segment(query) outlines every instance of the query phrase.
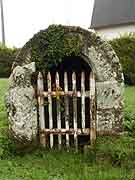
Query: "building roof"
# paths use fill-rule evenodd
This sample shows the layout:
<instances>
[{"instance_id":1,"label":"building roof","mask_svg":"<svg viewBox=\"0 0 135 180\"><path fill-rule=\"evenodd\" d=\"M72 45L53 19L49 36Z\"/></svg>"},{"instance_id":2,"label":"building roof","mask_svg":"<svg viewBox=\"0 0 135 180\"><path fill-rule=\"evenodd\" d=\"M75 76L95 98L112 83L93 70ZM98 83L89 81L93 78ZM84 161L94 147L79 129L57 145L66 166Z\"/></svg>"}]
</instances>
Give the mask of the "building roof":
<instances>
[{"instance_id":1,"label":"building roof","mask_svg":"<svg viewBox=\"0 0 135 180\"><path fill-rule=\"evenodd\" d=\"M135 21L135 0L95 0L95 1L92 18L91 24L90 28L99 28L107 26L112 26L125 24L134 23Z\"/></svg>"}]
</instances>

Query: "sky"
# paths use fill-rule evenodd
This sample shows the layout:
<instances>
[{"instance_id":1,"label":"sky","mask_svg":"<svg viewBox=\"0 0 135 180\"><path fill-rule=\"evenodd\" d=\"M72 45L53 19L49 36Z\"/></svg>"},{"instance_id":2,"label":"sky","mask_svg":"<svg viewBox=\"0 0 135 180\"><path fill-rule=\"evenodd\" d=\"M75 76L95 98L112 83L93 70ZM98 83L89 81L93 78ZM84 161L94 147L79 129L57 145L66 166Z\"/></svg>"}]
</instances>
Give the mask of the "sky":
<instances>
[{"instance_id":1,"label":"sky","mask_svg":"<svg viewBox=\"0 0 135 180\"><path fill-rule=\"evenodd\" d=\"M3 0L3 4L5 20L5 27L6 45L10 47L22 47L29 39L33 37L34 34L43 29L46 29L49 25L54 24L72 25L79 26L86 29L90 26L92 13L93 9L94 0ZM1 34L1 27L0 29L0 36ZM0 23L0 28L1 26L1 21ZM1 35L0 37L0 42L1 40Z\"/></svg>"}]
</instances>

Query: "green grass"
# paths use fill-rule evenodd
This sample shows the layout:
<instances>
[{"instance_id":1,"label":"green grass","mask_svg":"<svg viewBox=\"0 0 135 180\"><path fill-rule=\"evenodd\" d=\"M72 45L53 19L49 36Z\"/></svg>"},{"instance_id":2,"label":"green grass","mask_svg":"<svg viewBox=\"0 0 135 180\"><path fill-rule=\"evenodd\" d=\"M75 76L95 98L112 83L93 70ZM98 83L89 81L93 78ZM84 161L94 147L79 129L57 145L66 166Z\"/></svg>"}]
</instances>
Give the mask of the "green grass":
<instances>
[{"instance_id":1,"label":"green grass","mask_svg":"<svg viewBox=\"0 0 135 180\"><path fill-rule=\"evenodd\" d=\"M125 112L124 110L125 118L124 124L125 126L125 130L126 130L131 134L135 136L135 87L127 87L125 93Z\"/></svg>"},{"instance_id":2,"label":"green grass","mask_svg":"<svg viewBox=\"0 0 135 180\"><path fill-rule=\"evenodd\" d=\"M133 180L135 176L135 142L134 138L127 136L121 137L99 137L97 140L97 145L92 150L87 150L85 154L71 152L67 152L54 150L51 151L47 150L38 149L30 153L23 154L17 155L8 154L8 148L5 152L4 156L1 157L0 164L0 180L62 180ZM2 137L2 129L7 127L6 111L4 105L4 95L8 86L6 79L0 79L0 137ZM127 87L125 93L125 111L134 112L135 106L135 87Z\"/></svg>"},{"instance_id":3,"label":"green grass","mask_svg":"<svg viewBox=\"0 0 135 180\"><path fill-rule=\"evenodd\" d=\"M135 86L130 86L132 87L127 87L125 90L125 97L124 95L125 101L125 111L130 112L135 112Z\"/></svg>"},{"instance_id":4,"label":"green grass","mask_svg":"<svg viewBox=\"0 0 135 180\"><path fill-rule=\"evenodd\" d=\"M0 179L5 180L38 180L46 179L47 180L80 180L99 180L101 179L106 180L123 179L127 180L126 179L128 175L129 174L127 169L126 168L114 167L111 165L103 163L104 164L94 164L86 162L86 161L82 155L78 154L74 154L62 152L61 153L57 152L46 152L40 154L38 150L37 155L36 153L30 154L28 154L23 157L17 157L13 159L6 160L2 160L0 163Z\"/></svg>"},{"instance_id":5,"label":"green grass","mask_svg":"<svg viewBox=\"0 0 135 180\"><path fill-rule=\"evenodd\" d=\"M0 128L2 128L6 126L7 124L6 112L4 102L5 94L7 90L8 86L8 80L6 79L0 79Z\"/></svg>"}]
</instances>

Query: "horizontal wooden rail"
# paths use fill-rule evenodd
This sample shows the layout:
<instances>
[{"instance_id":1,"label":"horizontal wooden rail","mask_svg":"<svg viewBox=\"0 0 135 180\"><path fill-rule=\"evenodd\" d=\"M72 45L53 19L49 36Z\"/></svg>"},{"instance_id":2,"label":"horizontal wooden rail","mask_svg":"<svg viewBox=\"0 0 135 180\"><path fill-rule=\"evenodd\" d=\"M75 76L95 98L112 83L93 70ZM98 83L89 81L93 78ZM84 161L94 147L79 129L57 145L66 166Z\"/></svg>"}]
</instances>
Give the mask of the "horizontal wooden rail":
<instances>
[{"instance_id":1,"label":"horizontal wooden rail","mask_svg":"<svg viewBox=\"0 0 135 180\"><path fill-rule=\"evenodd\" d=\"M82 97L82 92L80 91L75 91L77 92L71 91L66 92L62 91L56 92L57 91L53 91L49 92L45 91L41 93L43 94L42 95L45 97L48 97L48 95L56 97L57 95L62 96L69 96L74 97L72 96L78 97ZM89 91L85 91L84 93L83 91L83 95L86 97L89 97L89 93L91 93Z\"/></svg>"},{"instance_id":2,"label":"horizontal wooden rail","mask_svg":"<svg viewBox=\"0 0 135 180\"><path fill-rule=\"evenodd\" d=\"M78 135L89 135L90 133L90 128L87 128L83 129L79 128L75 130L74 128L69 128L68 130L66 129L41 129L43 130L39 132L41 133L50 134L59 135L57 134L66 135L64 134L74 135L76 133Z\"/></svg>"}]
</instances>

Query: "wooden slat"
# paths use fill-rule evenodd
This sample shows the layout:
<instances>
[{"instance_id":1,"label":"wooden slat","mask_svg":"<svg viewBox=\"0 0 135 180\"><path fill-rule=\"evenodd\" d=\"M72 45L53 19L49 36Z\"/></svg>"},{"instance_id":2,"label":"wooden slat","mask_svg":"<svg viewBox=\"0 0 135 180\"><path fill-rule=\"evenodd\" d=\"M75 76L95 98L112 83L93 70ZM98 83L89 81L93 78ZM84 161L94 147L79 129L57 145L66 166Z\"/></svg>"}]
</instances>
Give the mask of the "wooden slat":
<instances>
[{"instance_id":1,"label":"wooden slat","mask_svg":"<svg viewBox=\"0 0 135 180\"><path fill-rule=\"evenodd\" d=\"M73 96L73 121L75 133L74 136L74 140L76 151L78 150L78 145L77 132L76 134L77 128L77 97L75 96ZM72 88L74 93L76 94L76 76L75 72L73 72L72 77L72 86L73 84Z\"/></svg>"},{"instance_id":2,"label":"wooden slat","mask_svg":"<svg viewBox=\"0 0 135 180\"><path fill-rule=\"evenodd\" d=\"M65 124L66 130L69 130L69 101L67 96L64 97L65 105ZM66 95L68 91L68 79L67 72L65 72L64 75L64 89ZM66 145L68 149L69 147L69 134L66 134Z\"/></svg>"},{"instance_id":3,"label":"wooden slat","mask_svg":"<svg viewBox=\"0 0 135 180\"><path fill-rule=\"evenodd\" d=\"M41 72L39 72L37 82L37 87L38 97L39 113L39 121L40 131L42 131L45 127L45 123L44 108L44 98L42 94L42 93L44 90L43 81L43 77ZM45 134L40 133L40 143L42 146L46 146L46 139Z\"/></svg>"},{"instance_id":4,"label":"wooden slat","mask_svg":"<svg viewBox=\"0 0 135 180\"><path fill-rule=\"evenodd\" d=\"M83 71L81 74L81 95L82 93L81 101L81 106L82 104L81 108L82 120L82 128L85 128L85 74Z\"/></svg>"},{"instance_id":5,"label":"wooden slat","mask_svg":"<svg viewBox=\"0 0 135 180\"><path fill-rule=\"evenodd\" d=\"M76 132L76 134L81 136L82 135L90 135L90 128L84 128L86 129L79 128L76 130L73 128L69 128L68 130L66 129L62 129L64 128L59 129L55 128L57 129L44 129L43 128L42 133L50 134L59 135L57 134L66 135L64 134L70 135L74 135Z\"/></svg>"},{"instance_id":6,"label":"wooden slat","mask_svg":"<svg viewBox=\"0 0 135 180\"><path fill-rule=\"evenodd\" d=\"M95 141L96 139L96 100L95 97L96 99L95 95L96 97L95 89L96 91L95 86L95 76L93 72L91 72L90 75L90 130L91 128L90 133L90 141L92 145Z\"/></svg>"},{"instance_id":7,"label":"wooden slat","mask_svg":"<svg viewBox=\"0 0 135 180\"><path fill-rule=\"evenodd\" d=\"M53 124L52 109L52 98L50 94L48 94L48 98L49 108L49 129L52 129L53 128ZM48 92L51 93L51 75L49 71L47 76L48 88ZM53 134L50 134L50 147L52 148L54 143Z\"/></svg>"},{"instance_id":8,"label":"wooden slat","mask_svg":"<svg viewBox=\"0 0 135 180\"><path fill-rule=\"evenodd\" d=\"M60 97L59 93L60 91L59 76L58 72L56 72L56 78L55 76L56 80L56 93L57 93L56 97L56 101L57 115L57 127L60 131L61 127L61 111L60 107L61 109L60 102ZM61 149L62 139L61 134L58 134L58 148Z\"/></svg>"}]
</instances>

